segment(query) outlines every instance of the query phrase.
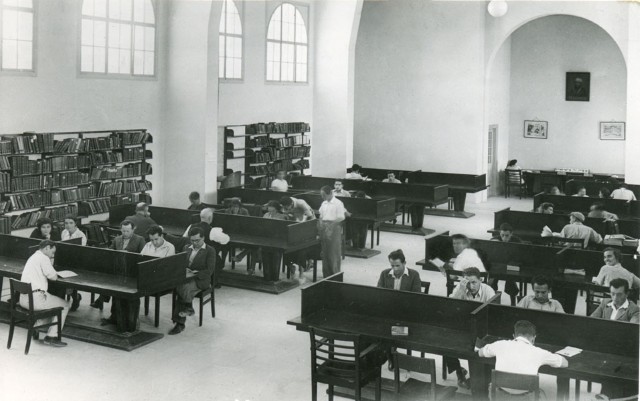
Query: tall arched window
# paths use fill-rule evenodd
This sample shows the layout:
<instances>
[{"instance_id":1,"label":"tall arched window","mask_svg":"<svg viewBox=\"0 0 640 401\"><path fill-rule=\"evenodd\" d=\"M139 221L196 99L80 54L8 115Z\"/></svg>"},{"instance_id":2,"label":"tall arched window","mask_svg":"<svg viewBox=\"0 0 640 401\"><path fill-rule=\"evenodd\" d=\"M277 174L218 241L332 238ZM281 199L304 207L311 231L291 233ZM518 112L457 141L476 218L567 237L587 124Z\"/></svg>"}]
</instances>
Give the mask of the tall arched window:
<instances>
[{"instance_id":1,"label":"tall arched window","mask_svg":"<svg viewBox=\"0 0 640 401\"><path fill-rule=\"evenodd\" d=\"M34 71L34 6L32 0L0 0L0 37L2 43L0 47L0 65L2 70L16 71Z\"/></svg>"},{"instance_id":2,"label":"tall arched window","mask_svg":"<svg viewBox=\"0 0 640 401\"><path fill-rule=\"evenodd\" d=\"M242 79L242 49L243 43L241 19L237 6L233 0L224 0L223 5L219 28L219 79Z\"/></svg>"},{"instance_id":3,"label":"tall arched window","mask_svg":"<svg viewBox=\"0 0 640 401\"><path fill-rule=\"evenodd\" d=\"M283 3L274 11L269 22L267 37L266 72L266 80L271 81L294 82L307 82L308 48L308 43L306 25L300 10L290 3Z\"/></svg>"},{"instance_id":4,"label":"tall arched window","mask_svg":"<svg viewBox=\"0 0 640 401\"><path fill-rule=\"evenodd\" d=\"M151 0L84 0L82 8L82 20L80 72L141 76L153 76L155 72L155 21L154 8Z\"/></svg>"}]
</instances>

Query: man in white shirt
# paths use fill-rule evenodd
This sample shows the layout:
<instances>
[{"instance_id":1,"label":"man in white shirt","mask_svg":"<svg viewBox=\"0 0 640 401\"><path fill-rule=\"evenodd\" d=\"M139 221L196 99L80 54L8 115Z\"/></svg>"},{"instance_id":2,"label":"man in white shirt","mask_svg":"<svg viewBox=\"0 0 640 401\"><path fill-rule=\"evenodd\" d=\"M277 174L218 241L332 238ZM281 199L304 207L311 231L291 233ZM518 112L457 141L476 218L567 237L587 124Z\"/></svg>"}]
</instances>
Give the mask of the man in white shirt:
<instances>
[{"instance_id":1,"label":"man in white shirt","mask_svg":"<svg viewBox=\"0 0 640 401\"><path fill-rule=\"evenodd\" d=\"M455 234L451 236L453 248L456 257L449 262L449 264L454 270L463 271L467 268L471 267L475 267L481 272L487 272L484 265L476 250L470 248L470 239L466 236L462 234Z\"/></svg>"},{"instance_id":2,"label":"man in white shirt","mask_svg":"<svg viewBox=\"0 0 640 401\"><path fill-rule=\"evenodd\" d=\"M277 173L276 177L272 182L270 188L274 191L286 192L288 189L288 183L285 178L287 173L283 170L279 170Z\"/></svg>"},{"instance_id":3,"label":"man in white shirt","mask_svg":"<svg viewBox=\"0 0 640 401\"><path fill-rule=\"evenodd\" d=\"M149 227L147 233L149 237L150 241L146 243L144 247L140 253L143 255L156 257L161 258L174 255L176 254L174 245L164 239L163 235L163 228L157 225Z\"/></svg>"},{"instance_id":4,"label":"man in white shirt","mask_svg":"<svg viewBox=\"0 0 640 401\"><path fill-rule=\"evenodd\" d=\"M501 340L485 346L477 350L480 357L491 358L496 357L495 370L503 372L527 375L537 375L540 367L546 365L556 368L564 368L568 367L568 361L560 355L558 355L534 346L536 335L536 327L529 321L521 320L515 323L514 330L513 340ZM497 388L498 393L505 393L524 397L528 393L511 389Z\"/></svg>"},{"instance_id":5,"label":"man in white shirt","mask_svg":"<svg viewBox=\"0 0 640 401\"><path fill-rule=\"evenodd\" d=\"M77 226L77 220L78 218L71 215L67 215L64 219L64 225L65 229L61 232L61 240L65 241L70 239L81 238L81 245L85 247L87 243L87 239L85 235ZM69 311L72 312L76 311L79 307L80 302L82 298L81 294L76 290L71 291L72 303Z\"/></svg>"},{"instance_id":6,"label":"man in white shirt","mask_svg":"<svg viewBox=\"0 0 640 401\"><path fill-rule=\"evenodd\" d=\"M537 276L533 278L532 284L534 293L523 297L517 305L519 307L530 309L561 313L565 313L561 304L556 300L549 297L551 289L551 280L544 276Z\"/></svg>"},{"instance_id":7,"label":"man in white shirt","mask_svg":"<svg viewBox=\"0 0 640 401\"><path fill-rule=\"evenodd\" d=\"M312 208L308 204L305 200L292 197L285 196L280 199L280 204L282 205L284 214L288 216L297 222L301 222L315 219L315 214Z\"/></svg>"},{"instance_id":8,"label":"man in white shirt","mask_svg":"<svg viewBox=\"0 0 640 401\"><path fill-rule=\"evenodd\" d=\"M635 323L639 323L640 314L640 310L636 304L628 300L629 285L627 281L620 278L616 278L611 281L609 286L610 290L611 300L605 298L595 311L591 315L591 317L610 320L615 320Z\"/></svg>"},{"instance_id":9,"label":"man in white shirt","mask_svg":"<svg viewBox=\"0 0 640 401\"><path fill-rule=\"evenodd\" d=\"M63 327L69 308L67 302L62 299L47 292L48 290L48 280L57 280L58 276L52 264L56 249L55 243L50 240L44 240L39 244L39 248L27 261L21 276L21 281L27 283L31 284L33 295L33 309L37 311L47 309L58 307L63 307L61 315L62 320L61 325ZM59 334L57 325L53 325L48 328L47 336L44 339L44 343L50 345L58 347L63 347L68 345L57 338ZM21 294L19 302L24 309L29 309L29 299L28 294ZM57 317L53 317L51 322L56 322Z\"/></svg>"},{"instance_id":10,"label":"man in white shirt","mask_svg":"<svg viewBox=\"0 0 640 401\"><path fill-rule=\"evenodd\" d=\"M362 176L360 173L361 166L357 164L353 164L352 169L351 167L351 172L346 174L345 177L346 179L363 180L367 180L367 177Z\"/></svg>"},{"instance_id":11,"label":"man in white shirt","mask_svg":"<svg viewBox=\"0 0 640 401\"><path fill-rule=\"evenodd\" d=\"M586 188L584 187L580 187L577 192L577 193L571 196L575 197L588 197Z\"/></svg>"},{"instance_id":12,"label":"man in white shirt","mask_svg":"<svg viewBox=\"0 0 640 401\"><path fill-rule=\"evenodd\" d=\"M336 180L334 183L334 188L333 192L335 196L346 197L351 197L351 194L347 191L343 189L343 182L340 180Z\"/></svg>"},{"instance_id":13,"label":"man in white shirt","mask_svg":"<svg viewBox=\"0 0 640 401\"><path fill-rule=\"evenodd\" d=\"M387 173L387 178L383 179L382 182L389 183L393 183L400 184L401 182L401 181L395 178L395 173L391 171L390 171L388 172Z\"/></svg>"},{"instance_id":14,"label":"man in white shirt","mask_svg":"<svg viewBox=\"0 0 640 401\"><path fill-rule=\"evenodd\" d=\"M629 190L627 185L625 183L621 183L619 188L613 191L611 195L612 200L613 199L620 199L629 201L636 200L636 197L633 191Z\"/></svg>"},{"instance_id":15,"label":"man in white shirt","mask_svg":"<svg viewBox=\"0 0 640 401\"><path fill-rule=\"evenodd\" d=\"M318 221L318 231L321 243L322 251L322 258L323 276L327 277L340 271L342 255L342 223L345 219L346 215L346 211L343 204L333 193L329 186L323 186L320 192L323 199L324 200L319 210L320 214L320 218Z\"/></svg>"}]
</instances>

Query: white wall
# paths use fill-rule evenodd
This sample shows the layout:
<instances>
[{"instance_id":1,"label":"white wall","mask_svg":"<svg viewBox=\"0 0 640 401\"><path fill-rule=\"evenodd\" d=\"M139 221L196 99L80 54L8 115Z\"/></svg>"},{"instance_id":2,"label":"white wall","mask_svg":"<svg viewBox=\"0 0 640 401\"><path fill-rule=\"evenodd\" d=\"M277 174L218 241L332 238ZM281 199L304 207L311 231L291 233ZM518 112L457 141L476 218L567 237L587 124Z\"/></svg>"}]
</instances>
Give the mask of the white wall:
<instances>
[{"instance_id":1,"label":"white wall","mask_svg":"<svg viewBox=\"0 0 640 401\"><path fill-rule=\"evenodd\" d=\"M627 85L627 122L626 126L627 132L626 147L625 170L625 182L640 185L640 113L637 112L640 110L640 4L636 3L630 3L627 5L629 14L628 34L627 67L628 74Z\"/></svg>"},{"instance_id":2,"label":"white wall","mask_svg":"<svg viewBox=\"0 0 640 401\"><path fill-rule=\"evenodd\" d=\"M511 106L509 148L509 158L518 158L520 166L537 169L570 168L587 168L594 172L624 173L624 141L600 141L599 136L599 121L626 121L626 68L621 52L609 35L596 25L581 18L569 16L549 16L532 21L515 31L511 37ZM591 72L590 102L565 101L565 75L566 71ZM548 140L523 138L523 121L537 119L549 121Z\"/></svg>"},{"instance_id":3,"label":"white wall","mask_svg":"<svg viewBox=\"0 0 640 401\"><path fill-rule=\"evenodd\" d=\"M484 2L428 2L420 0L407 0L400 7L397 2L364 2L355 55L355 112L354 161L365 166L458 173L479 173L485 169L482 151L486 128L484 124L484 29L486 6Z\"/></svg>"}]
</instances>

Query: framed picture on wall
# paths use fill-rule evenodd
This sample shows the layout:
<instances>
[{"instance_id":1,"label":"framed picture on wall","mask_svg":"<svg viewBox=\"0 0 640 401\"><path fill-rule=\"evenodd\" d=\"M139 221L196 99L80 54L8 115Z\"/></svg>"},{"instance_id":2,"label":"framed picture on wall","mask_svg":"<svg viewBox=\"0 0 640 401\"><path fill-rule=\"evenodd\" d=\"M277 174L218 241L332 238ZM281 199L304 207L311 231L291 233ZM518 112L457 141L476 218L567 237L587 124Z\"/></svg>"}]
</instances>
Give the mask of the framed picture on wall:
<instances>
[{"instance_id":1,"label":"framed picture on wall","mask_svg":"<svg viewBox=\"0 0 640 401\"><path fill-rule=\"evenodd\" d=\"M566 72L566 94L565 101L590 101L590 73L586 72Z\"/></svg>"},{"instance_id":2,"label":"framed picture on wall","mask_svg":"<svg viewBox=\"0 0 640 401\"><path fill-rule=\"evenodd\" d=\"M543 139L547 139L548 131L548 121L526 120L524 122L524 137L526 138Z\"/></svg>"},{"instance_id":3,"label":"framed picture on wall","mask_svg":"<svg viewBox=\"0 0 640 401\"><path fill-rule=\"evenodd\" d=\"M600 140L625 140L625 122L600 122Z\"/></svg>"}]
</instances>

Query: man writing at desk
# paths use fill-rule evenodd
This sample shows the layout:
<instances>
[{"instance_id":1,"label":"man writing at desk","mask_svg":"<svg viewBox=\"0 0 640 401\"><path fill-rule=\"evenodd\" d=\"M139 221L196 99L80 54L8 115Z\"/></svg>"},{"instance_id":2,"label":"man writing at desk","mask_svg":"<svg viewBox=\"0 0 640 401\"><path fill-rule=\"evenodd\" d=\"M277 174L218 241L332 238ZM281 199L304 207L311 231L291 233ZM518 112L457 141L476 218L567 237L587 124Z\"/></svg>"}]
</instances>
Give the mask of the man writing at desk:
<instances>
[{"instance_id":1,"label":"man writing at desk","mask_svg":"<svg viewBox=\"0 0 640 401\"><path fill-rule=\"evenodd\" d=\"M192 316L195 312L192 305L193 298L201 291L210 288L211 284L211 278L214 273L216 256L214 249L206 244L204 240L204 234L201 228L195 227L190 230L189 235L191 245L185 247L186 256L188 265L188 271L192 272L195 276L195 280L191 280L181 285L176 288L177 298L173 319L175 326L168 334L173 335L181 333L185 328L186 316Z\"/></svg>"},{"instance_id":2,"label":"man writing at desk","mask_svg":"<svg viewBox=\"0 0 640 401\"><path fill-rule=\"evenodd\" d=\"M69 307L66 301L47 292L48 290L48 280L57 280L58 276L52 264L56 249L55 243L50 240L42 240L39 245L39 249L27 260L20 281L31 284L33 295L33 307L35 311L59 307L63 307L61 315L62 320L61 327L63 326L67 315L69 311ZM58 347L63 347L68 345L58 339L58 328L56 324L48 327L47 335L44 339L44 343L50 345ZM21 294L19 302L23 308L29 309L29 299L28 294Z\"/></svg>"},{"instance_id":3,"label":"man writing at desk","mask_svg":"<svg viewBox=\"0 0 640 401\"><path fill-rule=\"evenodd\" d=\"M537 276L533 278L532 283L534 294L523 297L517 305L519 307L538 310L561 313L565 313L561 304L556 300L549 297L551 289L551 280L544 276Z\"/></svg>"},{"instance_id":4,"label":"man writing at desk","mask_svg":"<svg viewBox=\"0 0 640 401\"><path fill-rule=\"evenodd\" d=\"M534 346L536 335L536 327L531 322L522 320L517 322L514 327L514 331L513 340L502 340L486 345L480 349L476 349L480 357L491 358L496 357L495 370L503 372L527 375L537 375L540 367L546 365L556 368L564 368L568 367L568 361L560 355L554 354L550 352ZM524 391L505 388L497 388L497 393L505 396L514 395L524 400L533 399L533 393Z\"/></svg>"}]
</instances>

